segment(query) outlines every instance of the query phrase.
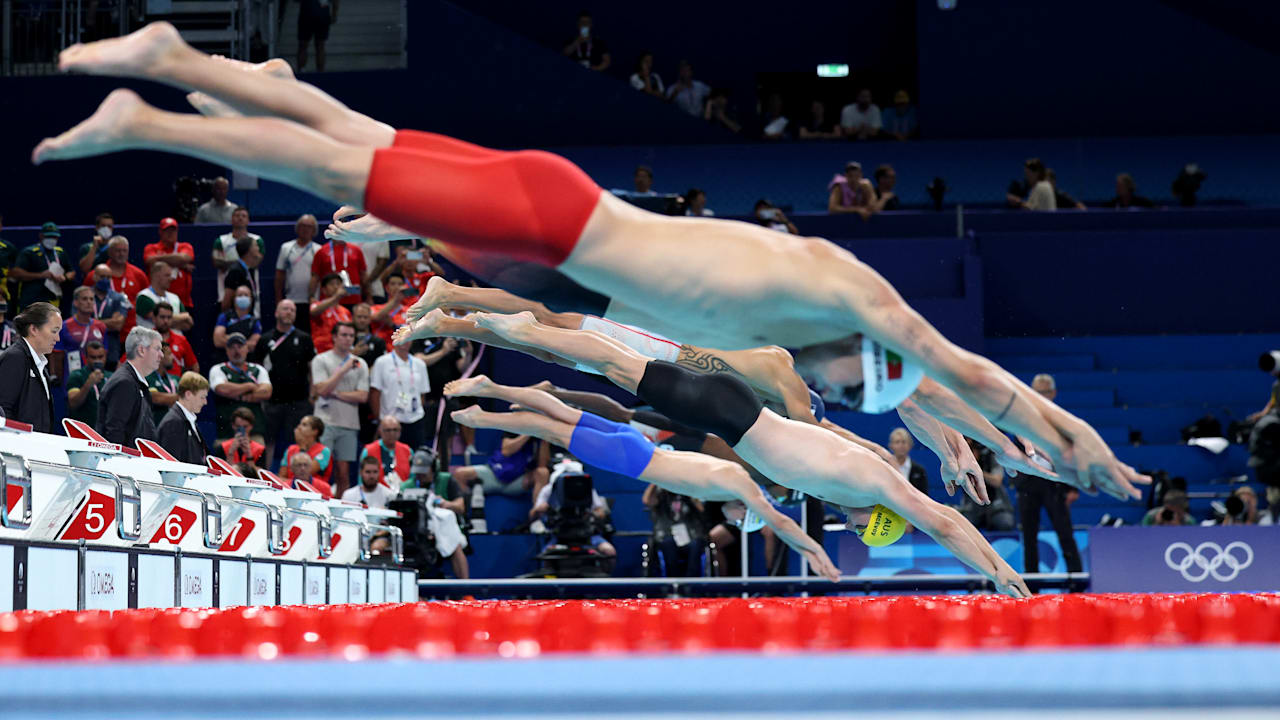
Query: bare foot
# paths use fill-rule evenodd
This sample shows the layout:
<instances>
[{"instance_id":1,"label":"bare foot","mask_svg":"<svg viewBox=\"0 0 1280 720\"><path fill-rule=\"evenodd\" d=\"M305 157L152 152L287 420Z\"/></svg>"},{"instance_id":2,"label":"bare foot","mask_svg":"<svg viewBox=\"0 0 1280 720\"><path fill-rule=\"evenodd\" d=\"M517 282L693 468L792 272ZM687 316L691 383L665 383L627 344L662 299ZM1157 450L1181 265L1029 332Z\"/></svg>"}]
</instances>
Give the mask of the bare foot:
<instances>
[{"instance_id":1,"label":"bare foot","mask_svg":"<svg viewBox=\"0 0 1280 720\"><path fill-rule=\"evenodd\" d=\"M536 322L535 316L528 310L513 314L504 314L481 312L473 313L467 316L480 327L488 329L508 340L519 342L524 334L522 330L527 329Z\"/></svg>"},{"instance_id":2,"label":"bare foot","mask_svg":"<svg viewBox=\"0 0 1280 720\"><path fill-rule=\"evenodd\" d=\"M262 63L255 64L218 55L212 57L248 72L257 72L278 78L291 80L295 78L291 67L288 62L278 58L274 58ZM241 117L241 113L230 105L201 92L191 92L185 98L197 111L206 116L213 117Z\"/></svg>"},{"instance_id":3,"label":"bare foot","mask_svg":"<svg viewBox=\"0 0 1280 720\"><path fill-rule=\"evenodd\" d=\"M416 238L415 234L392 225L369 214L344 222L341 218L362 212L351 206L344 206L334 213L334 220L326 229L324 234L327 239L344 241L359 244Z\"/></svg>"},{"instance_id":4,"label":"bare foot","mask_svg":"<svg viewBox=\"0 0 1280 720\"><path fill-rule=\"evenodd\" d=\"M486 412L480 407L476 405L451 412L451 418L460 425L471 427L480 427L480 417Z\"/></svg>"},{"instance_id":5,"label":"bare foot","mask_svg":"<svg viewBox=\"0 0 1280 720\"><path fill-rule=\"evenodd\" d=\"M84 44L75 44L62 51L59 57L59 69L64 72L70 72L131 77L150 77L162 75L167 61L184 49L189 49L174 26L166 22L156 22L123 37L107 39Z\"/></svg>"},{"instance_id":6,"label":"bare foot","mask_svg":"<svg viewBox=\"0 0 1280 720\"><path fill-rule=\"evenodd\" d=\"M440 336L440 322L446 318L443 311L437 308L416 320L411 321L408 325L402 326L393 333L393 345L398 346L407 344L415 340L436 337Z\"/></svg>"},{"instance_id":7,"label":"bare foot","mask_svg":"<svg viewBox=\"0 0 1280 720\"><path fill-rule=\"evenodd\" d=\"M556 389L556 387L550 380L544 380L526 387L546 392Z\"/></svg>"},{"instance_id":8,"label":"bare foot","mask_svg":"<svg viewBox=\"0 0 1280 720\"><path fill-rule=\"evenodd\" d=\"M454 286L441 276L433 276L428 280L426 288L419 299L407 312L407 317L411 320L415 320L429 314L432 311L447 305L449 290Z\"/></svg>"},{"instance_id":9,"label":"bare foot","mask_svg":"<svg viewBox=\"0 0 1280 720\"><path fill-rule=\"evenodd\" d=\"M487 376L481 374L473 377L459 379L447 383L443 389L443 395L451 397L460 396L488 397L496 386Z\"/></svg>"},{"instance_id":10,"label":"bare foot","mask_svg":"<svg viewBox=\"0 0 1280 720\"><path fill-rule=\"evenodd\" d=\"M108 95L95 112L87 119L57 137L44 139L32 152L32 163L38 165L49 160L62 160L101 155L129 148L132 138L128 128L139 113L149 108L132 90L118 89Z\"/></svg>"}]
</instances>

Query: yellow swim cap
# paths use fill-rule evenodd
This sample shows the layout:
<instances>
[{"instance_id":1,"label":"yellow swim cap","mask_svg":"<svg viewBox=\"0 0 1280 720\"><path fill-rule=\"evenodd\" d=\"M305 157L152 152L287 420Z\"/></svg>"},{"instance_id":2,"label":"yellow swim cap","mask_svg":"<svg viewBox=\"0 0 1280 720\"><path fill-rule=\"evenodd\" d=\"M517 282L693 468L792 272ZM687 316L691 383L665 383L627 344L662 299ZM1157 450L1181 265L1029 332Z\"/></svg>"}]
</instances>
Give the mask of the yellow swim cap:
<instances>
[{"instance_id":1,"label":"yellow swim cap","mask_svg":"<svg viewBox=\"0 0 1280 720\"><path fill-rule=\"evenodd\" d=\"M883 505L877 504L873 509L867 524L858 535L867 546L880 547L891 545L902 537L905 531L906 522L900 515Z\"/></svg>"}]
</instances>

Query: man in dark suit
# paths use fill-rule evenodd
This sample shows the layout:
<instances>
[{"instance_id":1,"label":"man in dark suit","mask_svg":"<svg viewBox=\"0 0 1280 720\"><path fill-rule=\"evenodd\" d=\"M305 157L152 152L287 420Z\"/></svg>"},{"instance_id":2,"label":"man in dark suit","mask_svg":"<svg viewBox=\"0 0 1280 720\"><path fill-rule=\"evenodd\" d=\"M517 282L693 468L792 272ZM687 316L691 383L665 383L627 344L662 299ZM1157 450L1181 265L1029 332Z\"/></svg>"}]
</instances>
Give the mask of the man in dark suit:
<instances>
[{"instance_id":1,"label":"man in dark suit","mask_svg":"<svg viewBox=\"0 0 1280 720\"><path fill-rule=\"evenodd\" d=\"M162 337L154 330L139 326L132 329L125 341L126 362L120 365L101 391L97 431L110 442L132 447L136 438L157 439L149 388L145 378L158 369L162 359Z\"/></svg>"},{"instance_id":2,"label":"man in dark suit","mask_svg":"<svg viewBox=\"0 0 1280 720\"><path fill-rule=\"evenodd\" d=\"M1068 572L1077 573L1082 572L1082 562L1078 546L1074 538L1069 506L1067 502L1067 494L1072 488L1062 483L1022 473L1014 480L1022 526L1024 565L1027 573L1040 572L1038 536L1042 506L1059 540L1063 561ZM1032 389L1050 401L1056 400L1056 382L1052 375L1042 373L1035 376L1032 383ZM1031 460L1049 469L1051 465L1041 452L1027 440L1019 438Z\"/></svg>"},{"instance_id":3,"label":"man in dark suit","mask_svg":"<svg viewBox=\"0 0 1280 720\"><path fill-rule=\"evenodd\" d=\"M159 444L179 461L203 465L208 451L196 425L196 417L206 404L210 383L198 373L188 371L180 377L177 387L178 399L169 409L158 426L157 435Z\"/></svg>"},{"instance_id":4,"label":"man in dark suit","mask_svg":"<svg viewBox=\"0 0 1280 720\"><path fill-rule=\"evenodd\" d=\"M46 302L34 302L13 320L19 338L0 355L0 409L6 418L30 424L36 432L52 433L54 426L54 414L47 370L47 355L53 351L61 332L62 319L56 307Z\"/></svg>"}]
</instances>

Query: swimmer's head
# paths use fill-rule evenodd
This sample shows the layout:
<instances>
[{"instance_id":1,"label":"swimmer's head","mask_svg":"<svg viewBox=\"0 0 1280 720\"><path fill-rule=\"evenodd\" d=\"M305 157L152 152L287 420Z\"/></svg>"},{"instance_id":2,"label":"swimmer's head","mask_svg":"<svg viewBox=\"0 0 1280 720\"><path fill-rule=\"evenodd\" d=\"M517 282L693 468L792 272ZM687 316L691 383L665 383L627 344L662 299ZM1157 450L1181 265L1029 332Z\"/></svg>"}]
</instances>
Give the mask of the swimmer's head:
<instances>
[{"instance_id":1,"label":"swimmer's head","mask_svg":"<svg viewBox=\"0 0 1280 720\"><path fill-rule=\"evenodd\" d=\"M891 545L905 534L906 521L900 515L883 505L878 504L873 508L848 509L848 528L857 534L864 544L873 547L881 547Z\"/></svg>"},{"instance_id":2,"label":"swimmer's head","mask_svg":"<svg viewBox=\"0 0 1280 720\"><path fill-rule=\"evenodd\" d=\"M795 368L818 392L826 402L835 402L860 411L870 413L883 413L896 407L915 390L923 376L922 369L905 360L897 353L860 335L855 335L848 338L805 348L795 353Z\"/></svg>"}]
</instances>

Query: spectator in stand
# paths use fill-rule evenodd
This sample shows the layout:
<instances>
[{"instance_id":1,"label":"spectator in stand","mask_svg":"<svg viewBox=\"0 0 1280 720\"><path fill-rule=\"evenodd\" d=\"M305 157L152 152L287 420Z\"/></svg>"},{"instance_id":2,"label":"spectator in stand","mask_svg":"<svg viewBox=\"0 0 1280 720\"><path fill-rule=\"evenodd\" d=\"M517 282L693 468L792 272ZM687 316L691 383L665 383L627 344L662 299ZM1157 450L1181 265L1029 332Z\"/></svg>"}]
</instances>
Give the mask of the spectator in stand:
<instances>
[{"instance_id":1,"label":"spectator in stand","mask_svg":"<svg viewBox=\"0 0 1280 720\"><path fill-rule=\"evenodd\" d=\"M274 284L275 300L277 306L285 299L292 301L296 311L296 326L306 332L310 332L310 313L312 265L319 247L313 240L318 231L318 224L314 215L306 214L300 216L295 224L296 239L280 248L275 268L275 280Z\"/></svg>"},{"instance_id":2,"label":"spectator in stand","mask_svg":"<svg viewBox=\"0 0 1280 720\"><path fill-rule=\"evenodd\" d=\"M65 252L58 244L61 234L57 225L51 222L45 222L40 232L40 242L23 248L18 254L8 277L21 283L18 304L19 311L37 302L46 302L58 309L63 292L62 285L67 279L72 266Z\"/></svg>"},{"instance_id":3,"label":"spectator in stand","mask_svg":"<svg viewBox=\"0 0 1280 720\"><path fill-rule=\"evenodd\" d=\"M704 117L704 109L711 90L709 86L694 78L693 67L687 60L681 60L678 67L678 78L675 84L668 86L666 93L667 100L672 102L681 110L695 117Z\"/></svg>"},{"instance_id":4,"label":"spectator in stand","mask_svg":"<svg viewBox=\"0 0 1280 720\"><path fill-rule=\"evenodd\" d=\"M1149 510L1141 520L1141 526L1187 526L1196 524L1188 510L1189 504L1186 492L1178 489L1170 489L1165 492L1160 505Z\"/></svg>"},{"instance_id":5,"label":"spectator in stand","mask_svg":"<svg viewBox=\"0 0 1280 720\"><path fill-rule=\"evenodd\" d=\"M191 244L178 241L179 224L173 217L167 217L161 220L158 231L160 239L154 243L147 244L144 248L144 262L149 266L158 262L164 262L170 268L171 276L169 288L178 298L183 306L189 308L193 306L192 295L192 272L194 268L195 252Z\"/></svg>"},{"instance_id":6,"label":"spectator in stand","mask_svg":"<svg viewBox=\"0 0 1280 720\"><path fill-rule=\"evenodd\" d=\"M101 344L105 342L107 329L104 324L93 316L93 288L79 287L74 291L72 306L74 311L68 318L65 312L59 341L55 349L63 350L66 354L69 371L73 373L81 367L86 359L82 353L92 341Z\"/></svg>"},{"instance_id":7,"label":"spectator in stand","mask_svg":"<svg viewBox=\"0 0 1280 720\"><path fill-rule=\"evenodd\" d=\"M272 385L266 369L255 363L247 362L248 350L245 336L237 331L226 336L225 344L228 360L212 367L209 380L213 393L219 397L216 407L217 413L217 438L230 438L234 431L231 421L232 414L236 408L248 408L254 416L252 435L261 443L266 426L262 403L272 395Z\"/></svg>"},{"instance_id":8,"label":"spectator in stand","mask_svg":"<svg viewBox=\"0 0 1280 720\"><path fill-rule=\"evenodd\" d=\"M712 123L717 124L732 132L737 133L742 130L742 126L729 114L728 91L718 88L711 92L707 99L703 113L704 119Z\"/></svg>"},{"instance_id":9,"label":"spectator in stand","mask_svg":"<svg viewBox=\"0 0 1280 720\"><path fill-rule=\"evenodd\" d=\"M194 324L188 307L171 288L173 277L173 270L166 261L156 260L150 266L150 285L138 293L135 300L136 320L139 326L155 329L156 325L153 315L158 304L163 303L169 305L172 317L170 326L182 331L189 330Z\"/></svg>"},{"instance_id":10,"label":"spectator in stand","mask_svg":"<svg viewBox=\"0 0 1280 720\"><path fill-rule=\"evenodd\" d=\"M364 254L360 249L341 239L330 239L328 243L318 249L313 260L312 269L312 284L310 291L313 297L318 285L325 281L330 274L338 274L346 291L339 300L348 310L362 301L362 289L360 284L367 275ZM317 334L313 328L313 335Z\"/></svg>"},{"instance_id":11,"label":"spectator in stand","mask_svg":"<svg viewBox=\"0 0 1280 720\"><path fill-rule=\"evenodd\" d=\"M875 212L875 189L867 179L863 177L861 165L858 161L848 161L842 174L836 174L828 184L828 213L857 213L863 220L867 220Z\"/></svg>"},{"instance_id":12,"label":"spectator in stand","mask_svg":"<svg viewBox=\"0 0 1280 720\"><path fill-rule=\"evenodd\" d=\"M661 78L653 69L653 53L644 50L640 55L633 73L630 77L630 83L633 88L660 99L665 98L665 87Z\"/></svg>"},{"instance_id":13,"label":"spectator in stand","mask_svg":"<svg viewBox=\"0 0 1280 720\"><path fill-rule=\"evenodd\" d=\"M132 327L128 321L133 315L133 306L131 301L122 293L116 291L109 276L98 274L93 284L94 300L94 314L107 328L106 341L108 369L115 369L117 360L123 353L123 339Z\"/></svg>"},{"instance_id":14,"label":"spectator in stand","mask_svg":"<svg viewBox=\"0 0 1280 720\"><path fill-rule=\"evenodd\" d=\"M653 527L652 542L654 546L650 553L650 563L659 562L662 572L656 572L651 567L651 574L669 577L694 577L702 575L702 565L708 538L700 518L705 507L700 500L673 493L649 483L642 496L641 501L649 510Z\"/></svg>"},{"instance_id":15,"label":"spectator in stand","mask_svg":"<svg viewBox=\"0 0 1280 720\"><path fill-rule=\"evenodd\" d=\"M393 351L378 358L373 364L370 375L370 393L369 404L374 414L382 419L383 425L389 416L397 421L396 426L408 446L415 449L426 444L425 402L430 388L427 367L422 359L411 355L407 344L393 347Z\"/></svg>"},{"instance_id":16,"label":"spectator in stand","mask_svg":"<svg viewBox=\"0 0 1280 720\"><path fill-rule=\"evenodd\" d=\"M990 504L986 505L977 505L967 494L961 493L960 511L975 527L981 530L1005 532L1015 530L1015 520L1012 502L1008 492L1004 485L1004 470L996 461L994 452L971 439L967 439L970 448L982 469Z\"/></svg>"},{"instance_id":17,"label":"spectator in stand","mask_svg":"<svg viewBox=\"0 0 1280 720\"><path fill-rule=\"evenodd\" d=\"M799 127L798 137L805 140L816 139L836 139L842 136L835 123L826 116L826 106L822 101L814 100L811 104L810 113L806 123Z\"/></svg>"},{"instance_id":18,"label":"spectator in stand","mask_svg":"<svg viewBox=\"0 0 1280 720\"><path fill-rule=\"evenodd\" d=\"M215 449L216 454L233 464L248 463L255 471L252 476L257 476L256 470L260 467L265 467L263 460L265 446L252 438L255 422L255 413L246 407L237 407L230 414L232 437L220 441Z\"/></svg>"},{"instance_id":19,"label":"spectator in stand","mask_svg":"<svg viewBox=\"0 0 1280 720\"><path fill-rule=\"evenodd\" d=\"M356 330L354 353L363 360L371 367L374 362L385 354L387 350L387 344L374 329L372 324L373 310L371 306L366 303L360 303L353 308L351 321Z\"/></svg>"},{"instance_id":20,"label":"spectator in stand","mask_svg":"<svg viewBox=\"0 0 1280 720\"><path fill-rule=\"evenodd\" d=\"M204 465L208 451L197 425L197 417L206 405L209 388L209 382L196 372L186 372L180 378L177 386L178 400L167 412L157 428L157 442L179 461L193 464Z\"/></svg>"},{"instance_id":21,"label":"spectator in stand","mask_svg":"<svg viewBox=\"0 0 1280 720\"><path fill-rule=\"evenodd\" d=\"M579 14L577 22L577 32L574 37L563 49L563 55L571 58L584 67L596 71L605 71L611 64L611 57L607 44L601 39L594 35L590 13L584 11Z\"/></svg>"},{"instance_id":22,"label":"spectator in stand","mask_svg":"<svg viewBox=\"0 0 1280 720\"><path fill-rule=\"evenodd\" d=\"M1236 488L1227 499L1225 505L1225 512L1201 524L1212 525L1271 525L1273 520L1269 513L1260 513L1258 506L1259 499L1256 491L1252 486L1245 485Z\"/></svg>"},{"instance_id":23,"label":"spectator in stand","mask_svg":"<svg viewBox=\"0 0 1280 720\"><path fill-rule=\"evenodd\" d=\"M364 290L368 298L374 303L383 303L387 301L387 294L382 280L384 271L390 264L390 244L386 242L377 242L375 243L363 243L359 245L365 260L365 264L368 269L366 276L361 279Z\"/></svg>"},{"instance_id":24,"label":"spectator in stand","mask_svg":"<svg viewBox=\"0 0 1280 720\"><path fill-rule=\"evenodd\" d=\"M413 449L411 445L401 441L402 433L401 423L391 414L381 417L378 427L378 439L364 446L361 452L362 474L364 464L369 458L373 458L380 470L375 479L375 483L380 479L387 488L398 490L405 483L409 481Z\"/></svg>"},{"instance_id":25,"label":"spectator in stand","mask_svg":"<svg viewBox=\"0 0 1280 720\"><path fill-rule=\"evenodd\" d=\"M288 467L288 472L279 476L286 481L286 486L290 489L307 489L307 484L316 490L327 499L334 497L332 485L317 473L315 461L306 454L301 452L291 455Z\"/></svg>"},{"instance_id":26,"label":"spectator in stand","mask_svg":"<svg viewBox=\"0 0 1280 720\"><path fill-rule=\"evenodd\" d=\"M1006 200L1009 207L1013 208L1033 210L1056 210L1057 206L1052 185L1047 181L1047 170L1040 158L1029 158L1024 163L1024 179L1020 181L1016 180L1012 182L1006 192Z\"/></svg>"},{"instance_id":27,"label":"spectator in stand","mask_svg":"<svg viewBox=\"0 0 1280 720\"><path fill-rule=\"evenodd\" d=\"M638 196L653 196L657 194L652 188L654 179L653 171L651 167L644 165L638 165L633 174L633 184L634 190L627 194Z\"/></svg>"},{"instance_id":28,"label":"spectator in stand","mask_svg":"<svg viewBox=\"0 0 1280 720\"><path fill-rule=\"evenodd\" d=\"M241 250L247 247L239 241L247 238L256 245L259 260L266 255L265 243L259 235L249 232L249 214L247 209L236 207L231 213L231 232L221 235L213 241L211 256L217 272L217 287L216 296L220 301L225 298L227 274L234 268L240 265L242 259ZM246 266L246 272L251 276L252 286L256 288L260 287L258 268L257 263Z\"/></svg>"},{"instance_id":29,"label":"spectator in stand","mask_svg":"<svg viewBox=\"0 0 1280 720\"><path fill-rule=\"evenodd\" d=\"M339 303L345 294L343 277L335 273L330 273L324 277L320 285L321 299L311 304L310 311L312 326L311 333L316 352L321 354L333 348L332 329L338 322L352 322L351 312Z\"/></svg>"},{"instance_id":30,"label":"spectator in stand","mask_svg":"<svg viewBox=\"0 0 1280 720\"><path fill-rule=\"evenodd\" d=\"M454 338L436 338L433 343L415 347L414 356L422 360L428 369L430 390L425 401L425 443L437 447L447 447L453 434L459 426L452 422L449 411L462 408L462 404L456 400L448 400L442 397L442 388L448 382L459 378L466 365L459 350L460 341ZM442 413L440 403L445 403L446 408Z\"/></svg>"},{"instance_id":31,"label":"spectator in stand","mask_svg":"<svg viewBox=\"0 0 1280 720\"><path fill-rule=\"evenodd\" d=\"M264 405L265 425L265 443L272 468L278 465L279 436L282 430L295 427L313 411L310 401L310 363L316 352L310 336L295 325L296 307L293 301L286 298L277 303L275 314L275 327L263 336L252 355L253 360L268 368L273 390L270 398Z\"/></svg>"},{"instance_id":32,"label":"spectator in stand","mask_svg":"<svg viewBox=\"0 0 1280 720\"><path fill-rule=\"evenodd\" d=\"M1116 196L1111 200L1104 203L1104 207L1119 209L1148 208L1155 208L1155 203L1148 198L1137 194L1136 183L1133 177L1127 173L1119 173L1116 178Z\"/></svg>"},{"instance_id":33,"label":"spectator in stand","mask_svg":"<svg viewBox=\"0 0 1280 720\"><path fill-rule=\"evenodd\" d=\"M109 442L132 447L138 438L156 440L156 432L149 391L146 378L160 366L163 353L160 335L152 329L134 327L125 339L126 360L106 382L99 397L100 413L95 429Z\"/></svg>"},{"instance_id":34,"label":"spectator in stand","mask_svg":"<svg viewBox=\"0 0 1280 720\"><path fill-rule=\"evenodd\" d=\"M300 456L310 460L307 476L321 478L328 484L331 480L333 466L331 450L318 440L325 431L325 424L319 419L311 414L302 419L294 429L295 444L290 445L286 450L284 459L280 467L279 476L289 478L296 460Z\"/></svg>"},{"instance_id":35,"label":"spectator in stand","mask_svg":"<svg viewBox=\"0 0 1280 720\"><path fill-rule=\"evenodd\" d=\"M896 184L896 172L890 164L882 164L876 168L874 173L875 183L874 189L875 197L873 204L876 212L889 211L895 211L900 209L900 200L893 191Z\"/></svg>"},{"instance_id":36,"label":"spectator in stand","mask_svg":"<svg viewBox=\"0 0 1280 720\"><path fill-rule=\"evenodd\" d=\"M1059 188L1057 184L1056 172L1050 168L1046 170L1046 178L1053 189L1056 209L1061 210L1065 209L1086 210L1086 206Z\"/></svg>"},{"instance_id":37,"label":"spectator in stand","mask_svg":"<svg viewBox=\"0 0 1280 720\"><path fill-rule=\"evenodd\" d=\"M9 307L8 301L0 298L0 351L5 350L16 342L18 338L18 334L12 323L7 318Z\"/></svg>"},{"instance_id":38,"label":"spectator in stand","mask_svg":"<svg viewBox=\"0 0 1280 720\"><path fill-rule=\"evenodd\" d=\"M760 122L760 134L762 139L769 140L791 139L792 134L789 130L790 120L784 115L783 97L777 92L770 94L766 99Z\"/></svg>"},{"instance_id":39,"label":"spectator in stand","mask_svg":"<svg viewBox=\"0 0 1280 720\"><path fill-rule=\"evenodd\" d=\"M254 352L261 337L262 330L261 323L257 316L251 312L253 301L251 289L244 284L234 289L233 309L219 315L213 335L213 341L216 348L227 348L231 334L239 334L246 339L249 353Z\"/></svg>"},{"instance_id":40,"label":"spectator in stand","mask_svg":"<svg viewBox=\"0 0 1280 720\"><path fill-rule=\"evenodd\" d=\"M177 386L182 370L176 365L170 344L161 340L162 358L159 368L146 377L153 409L153 420L158 430L159 425L169 410L176 402L178 398Z\"/></svg>"},{"instance_id":41,"label":"spectator in stand","mask_svg":"<svg viewBox=\"0 0 1280 720\"><path fill-rule=\"evenodd\" d=\"M397 272L386 275L387 302L371 306L371 325L374 334L383 340L385 346L390 347L392 343L392 335L396 328L408 322L407 313L419 297L414 288L406 284L405 277Z\"/></svg>"},{"instance_id":42,"label":"spectator in stand","mask_svg":"<svg viewBox=\"0 0 1280 720\"><path fill-rule=\"evenodd\" d=\"M473 494L473 486L481 486L485 494L499 494L507 496L517 496L529 493L535 498L549 480L549 448L545 442L535 439L528 435L520 435L504 432L500 447L493 452L486 464L460 467L453 472L454 479L459 483L465 494Z\"/></svg>"},{"instance_id":43,"label":"spectator in stand","mask_svg":"<svg viewBox=\"0 0 1280 720\"><path fill-rule=\"evenodd\" d=\"M340 495L343 501L357 503L367 508L385 509L390 501L398 498L400 482L398 478L394 484L388 484L385 480L382 466L379 460L370 455L362 455L359 467L360 481ZM409 465L406 460L405 471L407 476Z\"/></svg>"},{"instance_id":44,"label":"spectator in stand","mask_svg":"<svg viewBox=\"0 0 1280 720\"><path fill-rule=\"evenodd\" d=\"M690 188L685 195L686 207L685 213L687 216L704 217L713 217L715 212L706 206L707 198L706 192L698 188Z\"/></svg>"},{"instance_id":45,"label":"spectator in stand","mask_svg":"<svg viewBox=\"0 0 1280 720\"><path fill-rule=\"evenodd\" d=\"M349 485L350 464L357 458L357 437L360 427L360 405L368 400L369 382L369 368L366 362L352 352L355 343L356 329L350 322L340 322L333 329L333 349L317 355L311 362L312 387L316 402L315 415L326 424L321 441L332 450L337 472L333 479L333 485L338 492L344 491Z\"/></svg>"},{"instance_id":46,"label":"spectator in stand","mask_svg":"<svg viewBox=\"0 0 1280 720\"><path fill-rule=\"evenodd\" d=\"M142 269L128 262L129 252L129 240L121 235L114 235L107 245L107 254L108 262L95 267L93 276L86 278L83 284L88 287L100 278L109 278L113 289L125 295L136 309L137 296L150 285L150 279ZM136 315L132 311L125 322L130 330L136 323Z\"/></svg>"},{"instance_id":47,"label":"spectator in stand","mask_svg":"<svg viewBox=\"0 0 1280 720\"><path fill-rule=\"evenodd\" d=\"M14 299L10 295L8 276L9 270L13 267L18 250L10 243L0 238L0 301L7 302ZM0 215L0 230L3 230L3 217ZM8 346L4 345L0 349Z\"/></svg>"},{"instance_id":48,"label":"spectator in stand","mask_svg":"<svg viewBox=\"0 0 1280 720\"><path fill-rule=\"evenodd\" d=\"M190 343L180 331L172 329L173 308L166 302L161 302L155 306L153 312L156 330L171 349L173 356L173 373L179 375L184 371L199 372L200 366Z\"/></svg>"},{"instance_id":49,"label":"spectator in stand","mask_svg":"<svg viewBox=\"0 0 1280 720\"><path fill-rule=\"evenodd\" d=\"M915 138L918 132L915 109L910 105L910 96L906 90L898 90L894 96L894 105L882 113L884 133L899 141L904 141Z\"/></svg>"},{"instance_id":50,"label":"spectator in stand","mask_svg":"<svg viewBox=\"0 0 1280 720\"><path fill-rule=\"evenodd\" d=\"M15 318L15 328L20 338L0 355L0 410L6 418L29 424L37 432L50 433L54 428L54 416L47 357L53 350L61 333L62 321L56 307L48 303L38 302L31 305Z\"/></svg>"},{"instance_id":51,"label":"spectator in stand","mask_svg":"<svg viewBox=\"0 0 1280 720\"><path fill-rule=\"evenodd\" d=\"M235 291L240 288L248 288L250 292L252 313L256 316L260 316L261 312L260 298L259 269L263 256L257 244L249 238L241 238L236 244L239 260L228 270L225 280L225 290L221 302L223 309L229 311L235 304Z\"/></svg>"},{"instance_id":52,"label":"spectator in stand","mask_svg":"<svg viewBox=\"0 0 1280 720\"><path fill-rule=\"evenodd\" d=\"M297 29L298 37L298 47L297 68L300 73L306 68L308 47L314 37L317 71L324 72L326 64L326 54L325 47L332 25L336 23L338 18L339 0L300 0Z\"/></svg>"},{"instance_id":53,"label":"spectator in stand","mask_svg":"<svg viewBox=\"0 0 1280 720\"><path fill-rule=\"evenodd\" d=\"M1017 493L1019 513L1022 529L1025 572L1040 572L1038 537L1040 522L1040 511L1042 506L1058 538L1067 572L1082 572L1082 565L1079 550L1072 531L1072 523L1067 498L1068 485L1048 479L1020 473L1012 480ZM1056 399L1056 382L1052 375L1041 373L1032 378L1032 389L1051 402ZM1047 466L1048 462L1036 448L1026 441L1022 440L1026 452L1033 462Z\"/></svg>"},{"instance_id":54,"label":"spectator in stand","mask_svg":"<svg viewBox=\"0 0 1280 720\"><path fill-rule=\"evenodd\" d=\"M196 224L219 224L224 225L232 223L232 214L239 206L227 200L230 187L228 180L220 176L214 179L211 191L212 198L198 207L195 220Z\"/></svg>"},{"instance_id":55,"label":"spectator in stand","mask_svg":"<svg viewBox=\"0 0 1280 720\"><path fill-rule=\"evenodd\" d=\"M85 362L81 367L70 372L67 381L67 402L68 416L94 427L97 423L101 393L106 380L110 377L110 371L105 369L106 351L105 346L100 342L95 340L87 343L84 348Z\"/></svg>"},{"instance_id":56,"label":"spectator in stand","mask_svg":"<svg viewBox=\"0 0 1280 720\"><path fill-rule=\"evenodd\" d=\"M400 273L405 279L408 285L414 289L416 295L420 295L424 292L429 279L437 275L444 277L444 270L435 260L432 252L420 238L414 238L408 241L394 242L388 243L395 258L383 270L378 279L385 285L388 277L393 273Z\"/></svg>"},{"instance_id":57,"label":"spectator in stand","mask_svg":"<svg viewBox=\"0 0 1280 720\"><path fill-rule=\"evenodd\" d=\"M855 102L845 106L841 112L840 125L842 135L847 138L857 140L874 139L880 134L883 126L880 108L872 102L872 95L869 89L864 88L858 91Z\"/></svg>"},{"instance_id":58,"label":"spectator in stand","mask_svg":"<svg viewBox=\"0 0 1280 720\"><path fill-rule=\"evenodd\" d=\"M754 206L754 213L759 223L771 229L798 235L798 229L780 208L775 207L768 199L761 198Z\"/></svg>"},{"instance_id":59,"label":"spectator in stand","mask_svg":"<svg viewBox=\"0 0 1280 720\"><path fill-rule=\"evenodd\" d=\"M914 464L908 455L914 444L914 440L909 431L904 428L899 427L890 432L888 447L894 457L897 468L910 484L922 493L928 494L928 474L925 468Z\"/></svg>"},{"instance_id":60,"label":"spectator in stand","mask_svg":"<svg viewBox=\"0 0 1280 720\"><path fill-rule=\"evenodd\" d=\"M78 276L82 279L90 275L95 266L106 262L106 245L114 233L114 217L109 213L100 213L95 219L95 233L92 241L82 244L78 250L78 262L79 272Z\"/></svg>"}]
</instances>

